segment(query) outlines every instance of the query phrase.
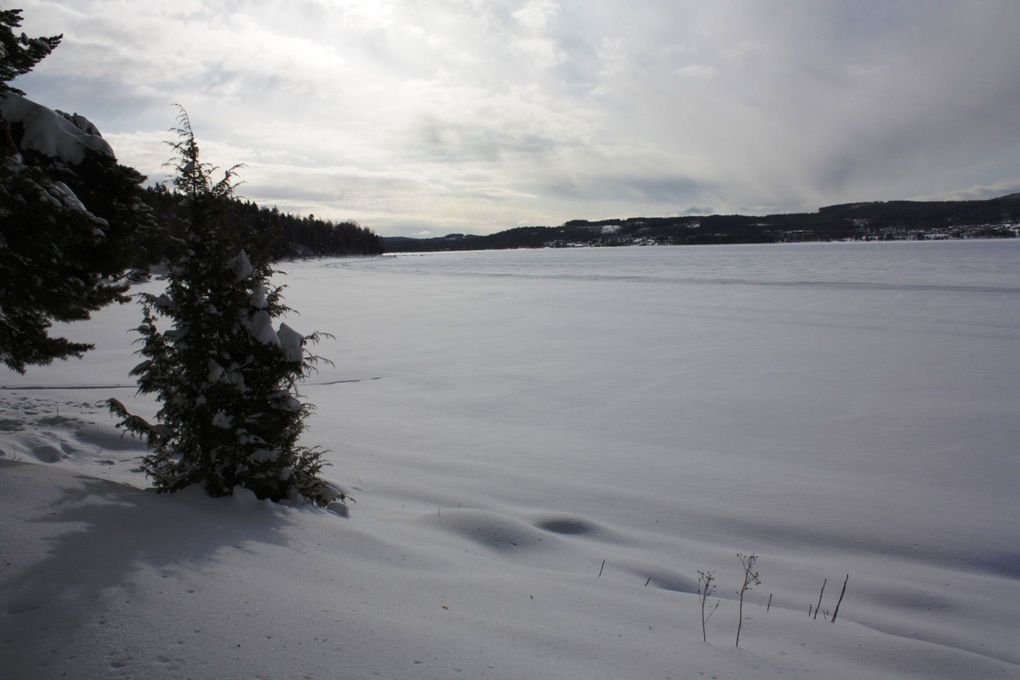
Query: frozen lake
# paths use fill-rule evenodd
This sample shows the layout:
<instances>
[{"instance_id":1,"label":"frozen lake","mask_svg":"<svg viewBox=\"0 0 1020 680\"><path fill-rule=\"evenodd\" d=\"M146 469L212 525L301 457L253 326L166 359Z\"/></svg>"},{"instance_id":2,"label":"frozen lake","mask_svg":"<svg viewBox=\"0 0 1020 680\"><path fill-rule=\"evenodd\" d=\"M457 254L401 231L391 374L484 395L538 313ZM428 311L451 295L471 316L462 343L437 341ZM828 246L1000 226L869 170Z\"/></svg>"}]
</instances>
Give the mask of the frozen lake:
<instances>
[{"instance_id":1,"label":"frozen lake","mask_svg":"<svg viewBox=\"0 0 1020 680\"><path fill-rule=\"evenodd\" d=\"M808 555L823 562L828 573L874 569L876 604L884 605L899 579L915 588L922 565L1011 578L1015 596L1020 571L1020 499L1020 241L646 248L444 253L289 266L290 295L306 327L337 331L337 377L380 380L347 385L335 414L320 414L315 433L335 446L340 476L357 470L368 496L382 491L395 502L573 513L631 532L665 533L673 566L680 567L700 543L718 549L720 562L737 549L765 552L788 571L772 578L793 590L807 576ZM874 623L897 629L894 614L875 615ZM315 402L328 403L327 388L307 388ZM334 277L334 295L321 295L322 277ZM1013 620L1020 624L1020 598L1010 601ZM935 606L924 596L909 596L919 608Z\"/></svg>"},{"instance_id":2,"label":"frozen lake","mask_svg":"<svg viewBox=\"0 0 1020 680\"><path fill-rule=\"evenodd\" d=\"M530 538L522 525L565 536L562 551L495 549L507 573L594 573L605 558L607 580L689 592L699 569L713 569L735 581L736 552L758 552L765 585L755 601L774 593L777 607L806 611L824 577L832 583L851 573L846 619L905 638L917 638L1010 664L1020 663L1014 637L1020 620L1020 353L1020 240L916 243L860 243L466 252L285 263L286 302L301 313L290 320L299 330L335 333L318 351L332 361L301 390L318 408L305 441L331 449L328 476L351 489L358 500L351 517L409 544L452 545L473 555L494 548L478 536ZM46 394L96 399L112 394L129 400L132 365L129 328L138 324L138 312L127 306L106 311L74 332L101 345L83 361L0 377L3 386L51 386Z\"/></svg>"},{"instance_id":3,"label":"frozen lake","mask_svg":"<svg viewBox=\"0 0 1020 680\"><path fill-rule=\"evenodd\" d=\"M670 512L698 515L716 503L752 535L760 523L818 521L800 513L826 505L833 523L872 543L884 537L901 546L929 520L909 511L910 502L949 508L941 531L971 536L1014 502L1020 443L1015 415L1019 410L1020 242L833 244L444 253L288 266L289 300L302 312L301 325L335 331L342 340L325 352L337 362L337 377L381 379L349 390L359 396L346 409L384 420L363 429L369 438L397 429L429 450L438 449L451 464L499 463L507 475L546 477L545 470L622 493L670 497ZM770 517L749 516L733 503L731 494L783 503ZM926 548L966 557L943 540Z\"/></svg>"}]
</instances>

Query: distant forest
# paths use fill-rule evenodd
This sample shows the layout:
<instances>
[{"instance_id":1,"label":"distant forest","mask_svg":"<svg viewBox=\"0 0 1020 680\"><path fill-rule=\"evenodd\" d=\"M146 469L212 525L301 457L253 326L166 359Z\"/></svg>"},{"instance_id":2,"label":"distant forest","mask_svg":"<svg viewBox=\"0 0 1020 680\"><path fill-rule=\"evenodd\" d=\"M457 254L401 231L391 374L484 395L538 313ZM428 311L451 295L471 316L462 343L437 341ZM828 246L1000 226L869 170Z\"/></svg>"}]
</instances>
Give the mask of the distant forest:
<instances>
[{"instance_id":1,"label":"distant forest","mask_svg":"<svg viewBox=\"0 0 1020 680\"><path fill-rule=\"evenodd\" d=\"M232 223L239 224L247 233L247 242L268 252L272 260L303 257L353 255L376 255L383 252L383 239L369 229L352 222L335 222L319 219L313 216L299 217L271 208L259 206L252 202L231 197L226 207ZM162 185L145 189L143 199L151 209L163 233L169 236L156 246L166 254L174 248L175 225L181 223L179 197Z\"/></svg>"},{"instance_id":2,"label":"distant forest","mask_svg":"<svg viewBox=\"0 0 1020 680\"><path fill-rule=\"evenodd\" d=\"M335 222L314 217L299 217L240 199L230 199L227 207L233 220L249 232L249 241L268 251L273 260L305 257L359 255L377 255L386 252L407 252L596 246L721 244L851 240L926 240L976 238L1012 238L1020 235L1020 193L979 201L899 201L852 203L822 207L817 212L780 214L763 216L727 215L656 217L569 221L558 227L538 226L519 227L487 235L452 234L434 238L383 237L353 222ZM178 201L173 193L163 186L145 189L144 198L167 238L155 248L169 254L173 247L174 224L179 222Z\"/></svg>"},{"instance_id":3,"label":"distant forest","mask_svg":"<svg viewBox=\"0 0 1020 680\"><path fill-rule=\"evenodd\" d=\"M1012 238L1020 233L1020 197L1020 193L982 201L899 201L856 203L824 207L813 213L797 213L762 216L726 215L609 219L596 221L574 220L557 227L520 227L488 235L451 234L443 237L424 239L393 237L383 239L386 252L594 246L719 244L849 240L921 240L975 238Z\"/></svg>"}]
</instances>

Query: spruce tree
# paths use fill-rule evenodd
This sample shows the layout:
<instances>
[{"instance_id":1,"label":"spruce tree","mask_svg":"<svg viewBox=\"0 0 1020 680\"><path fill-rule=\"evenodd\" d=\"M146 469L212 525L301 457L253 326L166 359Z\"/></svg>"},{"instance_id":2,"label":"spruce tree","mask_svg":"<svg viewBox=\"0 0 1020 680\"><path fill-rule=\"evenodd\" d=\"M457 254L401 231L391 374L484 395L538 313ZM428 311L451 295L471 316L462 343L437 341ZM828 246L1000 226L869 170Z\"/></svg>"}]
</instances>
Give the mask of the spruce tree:
<instances>
[{"instance_id":1,"label":"spruce tree","mask_svg":"<svg viewBox=\"0 0 1020 680\"><path fill-rule=\"evenodd\" d=\"M202 162L187 113L181 108L172 165L176 173L173 184L182 205L180 256L170 263L165 294L142 294L143 322L139 327L144 361L134 369L141 393L154 395L160 405L155 424L129 413L121 403L111 399L110 409L122 419L119 426L146 437L150 451L142 466L160 491L170 492L200 483L211 496L231 495L236 486L249 489L258 497L276 501L303 496L323 506L344 495L320 478L321 450L302 447L297 442L312 407L298 399L295 385L313 369L317 359L306 350L306 344L318 340L317 334L304 336L282 323L275 330L272 321L287 310L281 299L281 288L272 285L268 253L254 253L242 227L230 219L229 200L233 192L234 168L214 182L214 167Z\"/></svg>"},{"instance_id":2,"label":"spruce tree","mask_svg":"<svg viewBox=\"0 0 1020 680\"><path fill-rule=\"evenodd\" d=\"M17 9L0 10L0 92L11 92L21 95L25 93L8 85L9 81L32 70L35 65L53 51L62 39L62 35L47 37L28 38L24 33L16 36L14 30L21 26L21 10Z\"/></svg>"},{"instance_id":3,"label":"spruce tree","mask_svg":"<svg viewBox=\"0 0 1020 680\"><path fill-rule=\"evenodd\" d=\"M52 322L87 319L90 313L113 301L125 301L131 267L148 263L145 247L155 230L150 211L141 200L143 175L117 163L112 150L94 125L83 116L56 111L32 101L8 81L27 72L59 44L60 36L33 38L15 32L21 22L20 10L1 10L0 15L0 362L21 373L31 364L46 364L55 359L82 355L91 345L49 335Z\"/></svg>"}]
</instances>

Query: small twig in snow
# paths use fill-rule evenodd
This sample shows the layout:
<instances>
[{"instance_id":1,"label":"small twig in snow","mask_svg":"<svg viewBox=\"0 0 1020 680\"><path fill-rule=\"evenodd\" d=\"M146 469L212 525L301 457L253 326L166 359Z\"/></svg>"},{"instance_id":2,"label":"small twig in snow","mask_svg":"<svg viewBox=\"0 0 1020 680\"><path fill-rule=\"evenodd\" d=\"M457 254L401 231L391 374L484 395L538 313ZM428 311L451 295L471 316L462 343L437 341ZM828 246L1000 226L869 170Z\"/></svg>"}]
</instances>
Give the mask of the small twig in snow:
<instances>
[{"instance_id":1,"label":"small twig in snow","mask_svg":"<svg viewBox=\"0 0 1020 680\"><path fill-rule=\"evenodd\" d=\"M838 614L839 608L845 594L849 577L849 575L847 574L836 606L831 619L831 622L834 623Z\"/></svg>"},{"instance_id":2,"label":"small twig in snow","mask_svg":"<svg viewBox=\"0 0 1020 680\"><path fill-rule=\"evenodd\" d=\"M827 579L824 579L820 592L817 605L815 606L813 620L817 620L817 615L819 611L825 586L827 582Z\"/></svg>"}]
</instances>

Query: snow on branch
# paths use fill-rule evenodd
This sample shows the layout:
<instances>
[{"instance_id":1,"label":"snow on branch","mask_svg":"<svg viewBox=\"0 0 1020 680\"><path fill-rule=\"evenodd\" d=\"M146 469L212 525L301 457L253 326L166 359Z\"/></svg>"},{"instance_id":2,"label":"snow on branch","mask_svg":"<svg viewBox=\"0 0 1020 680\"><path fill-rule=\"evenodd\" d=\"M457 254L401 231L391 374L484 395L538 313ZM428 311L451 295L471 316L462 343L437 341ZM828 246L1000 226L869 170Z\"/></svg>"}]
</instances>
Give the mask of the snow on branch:
<instances>
[{"instance_id":1,"label":"snow on branch","mask_svg":"<svg viewBox=\"0 0 1020 680\"><path fill-rule=\"evenodd\" d=\"M31 150L73 165L81 164L88 149L114 158L113 149L99 134L95 126L82 116L61 114L15 93L7 92L0 95L0 115L10 123L20 123L25 130L20 144L23 150Z\"/></svg>"},{"instance_id":2,"label":"snow on branch","mask_svg":"<svg viewBox=\"0 0 1020 680\"><path fill-rule=\"evenodd\" d=\"M229 264L236 281L242 281L248 278L254 271L252 263L243 248L235 257L231 259Z\"/></svg>"},{"instance_id":3,"label":"snow on branch","mask_svg":"<svg viewBox=\"0 0 1020 680\"><path fill-rule=\"evenodd\" d=\"M305 337L284 323L281 323L277 333L281 347L286 361L291 362L300 362L303 358L303 348Z\"/></svg>"}]
</instances>

